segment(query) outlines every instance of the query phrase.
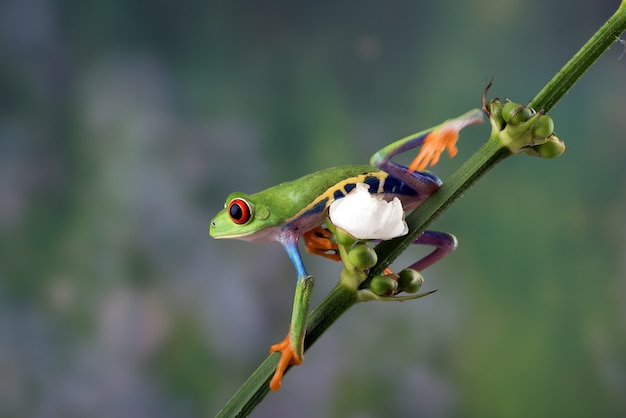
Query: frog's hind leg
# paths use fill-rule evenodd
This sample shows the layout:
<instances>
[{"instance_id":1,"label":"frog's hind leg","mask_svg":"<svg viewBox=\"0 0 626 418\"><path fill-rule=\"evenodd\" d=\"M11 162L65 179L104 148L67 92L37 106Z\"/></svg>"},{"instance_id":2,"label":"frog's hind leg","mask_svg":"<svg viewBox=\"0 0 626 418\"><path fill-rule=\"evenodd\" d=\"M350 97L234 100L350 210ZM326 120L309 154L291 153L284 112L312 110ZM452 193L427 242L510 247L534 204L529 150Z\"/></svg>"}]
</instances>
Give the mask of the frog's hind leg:
<instances>
[{"instance_id":1,"label":"frog's hind leg","mask_svg":"<svg viewBox=\"0 0 626 418\"><path fill-rule=\"evenodd\" d=\"M415 270L421 271L434 264L456 249L457 245L457 240L455 236L449 233L427 230L420 235L412 244L417 244L433 246L436 247L432 252L411 265L407 268Z\"/></svg>"},{"instance_id":2,"label":"frog's hind leg","mask_svg":"<svg viewBox=\"0 0 626 418\"><path fill-rule=\"evenodd\" d=\"M446 149L452 158L457 153L456 144L460 130L465 127L483 122L482 110L475 109L460 116L446 121L435 127L427 129L394 142L380 150L370 158L370 164L413 186L418 190L434 186L435 190L439 185L439 180L430 176L419 174L429 165L434 165L438 162L440 154ZM410 167L405 167L389 161L396 155L417 147L423 145Z\"/></svg>"}]
</instances>

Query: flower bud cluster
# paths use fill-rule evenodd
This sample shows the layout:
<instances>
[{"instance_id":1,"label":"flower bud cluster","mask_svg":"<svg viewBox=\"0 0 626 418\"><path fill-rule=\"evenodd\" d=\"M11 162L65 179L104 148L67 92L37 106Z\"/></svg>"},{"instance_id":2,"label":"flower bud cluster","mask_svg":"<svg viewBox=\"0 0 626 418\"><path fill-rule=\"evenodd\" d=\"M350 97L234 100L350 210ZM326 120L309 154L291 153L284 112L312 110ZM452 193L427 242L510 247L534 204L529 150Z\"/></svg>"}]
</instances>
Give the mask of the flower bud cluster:
<instances>
[{"instance_id":1,"label":"flower bud cluster","mask_svg":"<svg viewBox=\"0 0 626 418\"><path fill-rule=\"evenodd\" d=\"M339 247L339 251L344 267L342 274L344 285L354 288L357 293L359 300L364 301L374 300L385 301L398 301L414 299L427 295L433 292L417 294L424 282L424 278L418 271L411 269L405 269L396 274L389 272L374 276L370 280L366 280L370 269L378 263L378 257L376 252L369 243L375 240L369 239L357 239L350 233L334 224L331 219L327 218L326 222L328 230L332 232ZM407 295L398 295L403 292Z\"/></svg>"},{"instance_id":2,"label":"flower bud cluster","mask_svg":"<svg viewBox=\"0 0 626 418\"><path fill-rule=\"evenodd\" d=\"M554 133L554 121L542 111L537 112L532 108L510 101L502 102L496 98L485 104L484 109L489 114L492 127L492 136L498 135L513 153L524 152L530 155L545 158L554 158L560 156L566 148L563 142Z\"/></svg>"},{"instance_id":3,"label":"flower bud cluster","mask_svg":"<svg viewBox=\"0 0 626 418\"><path fill-rule=\"evenodd\" d=\"M411 293L416 293L421 287L424 282L422 275L418 271L410 269L406 269L401 271L398 275L392 274L379 275L372 278L370 285L370 291L379 296L388 296L392 297L402 292Z\"/></svg>"}]
</instances>

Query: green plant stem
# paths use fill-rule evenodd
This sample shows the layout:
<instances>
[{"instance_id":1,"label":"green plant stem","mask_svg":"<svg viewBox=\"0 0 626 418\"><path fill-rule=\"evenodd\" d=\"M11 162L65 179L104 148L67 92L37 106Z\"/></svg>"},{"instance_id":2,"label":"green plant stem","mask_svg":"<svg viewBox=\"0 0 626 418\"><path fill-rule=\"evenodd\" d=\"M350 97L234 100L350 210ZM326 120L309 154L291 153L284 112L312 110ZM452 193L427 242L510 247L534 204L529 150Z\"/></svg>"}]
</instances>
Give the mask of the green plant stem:
<instances>
[{"instance_id":1,"label":"green plant stem","mask_svg":"<svg viewBox=\"0 0 626 418\"><path fill-rule=\"evenodd\" d=\"M626 30L626 0L622 1L618 9L609 19L542 89L530 102L528 106L538 110L544 109L547 112L559 101L576 82L607 49L618 40L620 35Z\"/></svg>"},{"instance_id":2,"label":"green plant stem","mask_svg":"<svg viewBox=\"0 0 626 418\"><path fill-rule=\"evenodd\" d=\"M281 353L274 353L267 357L218 414L217 418L236 417L245 417L259 404L269 391L269 383L274 373ZM338 318L357 302L357 297L354 289L338 284L324 300L309 315L307 321L307 332L305 338L305 350L309 348Z\"/></svg>"},{"instance_id":3,"label":"green plant stem","mask_svg":"<svg viewBox=\"0 0 626 418\"><path fill-rule=\"evenodd\" d=\"M489 140L443 183L439 190L423 203L407 217L406 221L409 226L410 231L407 235L388 241L381 242L376 248L379 258L378 264L371 270L370 274L361 287L365 287L373 276L380 274L400 254L442 213L484 174L502 160L512 154L507 148L503 148L497 140Z\"/></svg>"},{"instance_id":4,"label":"green plant stem","mask_svg":"<svg viewBox=\"0 0 626 418\"><path fill-rule=\"evenodd\" d=\"M493 138L488 141L454 173L447 179L438 191L406 218L411 232L403 237L381 243L376 248L379 255L379 263L370 272L370 277L379 273L409 246L416 237L484 174L512 153ZM530 107L547 111L555 105L587 70L626 29L626 0L623 0L617 11L591 38L580 50L546 85L529 104ZM261 401L269 391L269 383L278 361L279 353L274 353L263 362L219 413L217 417L243 417L248 415ZM305 339L305 351L344 313L357 302L355 290L339 285L310 314L307 321L307 333Z\"/></svg>"}]
</instances>

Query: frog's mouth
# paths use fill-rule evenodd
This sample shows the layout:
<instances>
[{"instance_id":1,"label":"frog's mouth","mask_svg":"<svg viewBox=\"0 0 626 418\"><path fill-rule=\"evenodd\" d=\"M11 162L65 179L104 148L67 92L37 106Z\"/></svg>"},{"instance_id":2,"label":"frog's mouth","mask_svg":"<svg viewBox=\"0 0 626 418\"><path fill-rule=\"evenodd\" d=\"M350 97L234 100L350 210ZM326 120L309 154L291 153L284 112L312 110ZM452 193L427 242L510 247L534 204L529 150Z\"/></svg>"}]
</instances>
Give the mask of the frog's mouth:
<instances>
[{"instance_id":1,"label":"frog's mouth","mask_svg":"<svg viewBox=\"0 0 626 418\"><path fill-rule=\"evenodd\" d=\"M281 227L266 227L259 230L247 230L243 227L239 230L233 226L232 222L225 222L227 221L217 219L219 216L210 223L209 235L215 239L236 239L251 242L268 242L277 241L281 230Z\"/></svg>"}]
</instances>

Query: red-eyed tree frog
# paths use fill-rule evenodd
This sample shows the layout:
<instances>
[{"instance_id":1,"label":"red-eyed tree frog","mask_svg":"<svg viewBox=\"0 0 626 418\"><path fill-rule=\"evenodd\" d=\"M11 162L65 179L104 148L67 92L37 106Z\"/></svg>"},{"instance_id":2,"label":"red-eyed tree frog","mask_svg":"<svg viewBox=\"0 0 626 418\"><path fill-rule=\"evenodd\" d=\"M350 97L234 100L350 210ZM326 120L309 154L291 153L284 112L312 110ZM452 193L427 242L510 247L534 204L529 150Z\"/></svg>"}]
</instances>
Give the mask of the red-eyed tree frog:
<instances>
[{"instance_id":1,"label":"red-eyed tree frog","mask_svg":"<svg viewBox=\"0 0 626 418\"><path fill-rule=\"evenodd\" d=\"M289 365L300 365L303 360L305 325L313 283L304 266L298 247L299 238L304 236L305 246L308 252L338 260L329 237L321 227L325 222L329 206L332 202L345 196L360 183L368 184L370 193L381 195L386 201L398 197L405 211L414 209L439 188L442 182L433 174L422 171L430 164L436 164L441 153L447 149L451 157L455 156L459 130L467 126L483 122L482 110L475 109L458 117L447 121L437 126L403 138L385 147L372 156L370 165L337 167L316 172L293 181L283 183L252 195L236 192L228 196L224 209L215 216L210 225L210 236L221 239L238 239L254 242L267 242L276 241L281 243L295 267L297 278L291 325L286 338L281 342L272 346L270 352L281 351L281 358L269 388L279 390L284 372ZM446 233L426 231L413 242L435 247L432 252L409 267L420 271L441 259L456 247L455 236ZM409 168L392 162L391 157L421 145L424 145Z\"/></svg>"}]
</instances>

